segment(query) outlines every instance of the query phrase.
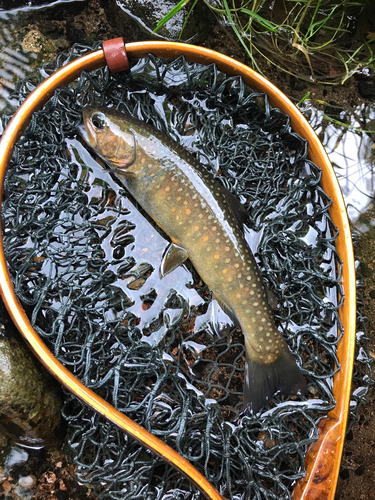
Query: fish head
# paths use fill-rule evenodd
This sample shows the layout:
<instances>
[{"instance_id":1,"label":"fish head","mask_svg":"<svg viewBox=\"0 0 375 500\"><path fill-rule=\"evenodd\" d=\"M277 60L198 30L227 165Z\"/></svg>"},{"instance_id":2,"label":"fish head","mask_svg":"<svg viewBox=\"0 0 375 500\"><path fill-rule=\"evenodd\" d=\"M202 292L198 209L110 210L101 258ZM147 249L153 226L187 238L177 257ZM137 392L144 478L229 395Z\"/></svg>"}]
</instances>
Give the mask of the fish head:
<instances>
[{"instance_id":1,"label":"fish head","mask_svg":"<svg viewBox=\"0 0 375 500\"><path fill-rule=\"evenodd\" d=\"M119 173L124 173L136 162L137 154L137 143L134 131L131 126L131 122L126 119L126 115L120 114L105 108L87 106L83 110L83 127L79 128L78 130L83 138L96 152L103 160L110 164L111 167Z\"/></svg>"}]
</instances>

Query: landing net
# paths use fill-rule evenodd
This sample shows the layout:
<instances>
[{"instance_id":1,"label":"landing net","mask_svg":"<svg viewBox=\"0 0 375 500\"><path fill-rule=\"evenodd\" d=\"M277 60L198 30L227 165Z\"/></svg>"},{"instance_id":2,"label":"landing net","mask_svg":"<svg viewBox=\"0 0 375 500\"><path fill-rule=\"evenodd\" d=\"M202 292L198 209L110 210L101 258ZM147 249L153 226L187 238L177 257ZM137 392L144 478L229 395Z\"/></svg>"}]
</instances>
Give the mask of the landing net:
<instances>
[{"instance_id":1,"label":"landing net","mask_svg":"<svg viewBox=\"0 0 375 500\"><path fill-rule=\"evenodd\" d=\"M134 62L129 73L111 74L107 68L83 74L76 82L58 90L42 110L35 113L21 140L16 145L6 181L3 214L5 252L16 291L37 332L47 343L56 357L92 390L189 459L224 496L235 499L289 499L297 479L304 475L304 459L308 446L318 437L317 424L335 404L332 392L332 377L339 367L335 348L343 330L337 313L343 299L340 283L342 264L335 250L336 230L328 212L331 202L320 186L321 171L308 158L306 141L291 131L289 116L270 106L266 95L246 88L240 77L227 77L212 66L190 64L182 57L168 61L151 56ZM279 299L275 319L308 382L308 398L275 396L259 417L241 415L245 356L243 334L234 326L225 326L225 335L217 336L211 317L211 293L188 262L160 281L158 268L168 240L94 156L83 147L75 132L85 104L113 106L162 130L194 154L247 208L252 226L249 242L260 241L255 253L266 284ZM67 393L64 415L69 424L68 449L78 467L80 480L92 484L99 499L198 499L204 496L170 466ZM59 55L54 66L45 67L32 78L21 83L10 100L21 103L34 87L57 68L93 48L75 45L71 53ZM12 111L2 117L5 124Z\"/></svg>"}]
</instances>

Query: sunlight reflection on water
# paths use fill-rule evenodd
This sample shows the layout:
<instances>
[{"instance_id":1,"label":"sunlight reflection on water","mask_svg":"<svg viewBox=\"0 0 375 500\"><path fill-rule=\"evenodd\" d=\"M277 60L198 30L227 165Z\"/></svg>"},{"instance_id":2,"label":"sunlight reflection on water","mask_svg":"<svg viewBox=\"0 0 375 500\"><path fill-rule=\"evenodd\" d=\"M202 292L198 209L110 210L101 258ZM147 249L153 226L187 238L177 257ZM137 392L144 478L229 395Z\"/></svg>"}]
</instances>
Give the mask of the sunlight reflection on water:
<instances>
[{"instance_id":1,"label":"sunlight reflection on water","mask_svg":"<svg viewBox=\"0 0 375 500\"><path fill-rule=\"evenodd\" d=\"M352 129L331 122L324 118L324 112L315 108L309 102L302 111L320 139L328 155L339 181L347 207L350 220L354 223L363 211L364 212L373 201L375 188L373 169L375 158L375 151L374 146L375 134L372 134L373 139L366 133L353 130L353 128L366 130L369 126L364 121L371 122L375 117L375 106L370 106L363 104L347 112L347 123Z\"/></svg>"},{"instance_id":2,"label":"sunlight reflection on water","mask_svg":"<svg viewBox=\"0 0 375 500\"><path fill-rule=\"evenodd\" d=\"M12 100L9 96L14 89L17 81L26 77L33 69L32 64L35 60L37 55L22 48L22 36L16 24L12 19L13 16L2 14L0 20L0 110L4 109L6 102L9 102L14 108L18 104L16 100Z\"/></svg>"}]
</instances>

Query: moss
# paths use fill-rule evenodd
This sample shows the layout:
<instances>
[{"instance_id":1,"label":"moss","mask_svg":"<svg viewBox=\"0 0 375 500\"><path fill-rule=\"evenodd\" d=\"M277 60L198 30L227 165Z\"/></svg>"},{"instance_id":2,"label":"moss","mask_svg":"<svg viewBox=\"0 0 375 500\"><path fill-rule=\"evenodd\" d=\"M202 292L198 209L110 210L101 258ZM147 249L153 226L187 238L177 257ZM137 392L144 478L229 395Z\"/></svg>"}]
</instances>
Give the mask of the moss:
<instances>
[{"instance_id":1,"label":"moss","mask_svg":"<svg viewBox=\"0 0 375 500\"><path fill-rule=\"evenodd\" d=\"M0 339L0 424L3 428L4 434L23 441L46 441L54 438L55 432L58 427L61 416L61 401L59 393L55 385L51 383L48 374L44 373L34 360L30 351L16 338L8 338L3 335Z\"/></svg>"}]
</instances>

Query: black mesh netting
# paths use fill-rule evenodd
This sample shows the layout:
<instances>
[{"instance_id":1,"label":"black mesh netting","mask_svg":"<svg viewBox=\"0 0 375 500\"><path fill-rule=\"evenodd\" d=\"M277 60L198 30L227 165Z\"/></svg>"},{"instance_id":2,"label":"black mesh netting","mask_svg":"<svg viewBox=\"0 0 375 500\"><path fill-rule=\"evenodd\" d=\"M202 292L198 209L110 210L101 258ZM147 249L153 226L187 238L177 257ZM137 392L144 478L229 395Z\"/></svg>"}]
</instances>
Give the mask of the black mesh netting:
<instances>
[{"instance_id":1,"label":"black mesh netting","mask_svg":"<svg viewBox=\"0 0 375 500\"><path fill-rule=\"evenodd\" d=\"M134 63L130 72L112 75L107 68L84 74L71 85L59 89L41 111L37 112L16 147L6 181L3 214L5 251L16 290L37 331L48 344L57 358L91 389L188 458L225 496L235 499L289 498L296 480L304 475L304 458L308 445L317 438L317 423L334 405L331 379L337 368L336 345L342 330L337 312L342 300L340 263L334 244L337 232L327 212L331 202L319 185L321 171L308 159L306 142L291 131L288 115L270 107L266 95L246 89L240 77L227 77L214 67L189 64L181 57L171 62L150 56ZM158 270L167 240L122 188L77 139L75 128L81 120L82 106L88 103L110 105L134 115L164 131L196 155L247 207L253 227L249 237L260 240L256 255L265 280L278 299L276 320L310 385L308 399L275 397L259 416L241 416L244 361L243 333L231 326L223 336L217 336L211 322L211 293L188 263L160 281ZM70 426L68 448L79 468L80 479L93 485L99 499L199 499L202 494L170 466L67 393L64 415ZM86 52L89 47L76 46L71 53L59 56L54 67L44 68L35 78L21 83L12 98L21 102L41 79L68 61ZM358 388L358 400L365 393Z\"/></svg>"}]
</instances>

